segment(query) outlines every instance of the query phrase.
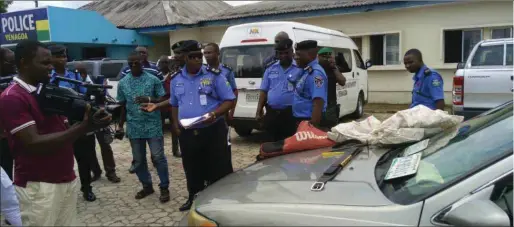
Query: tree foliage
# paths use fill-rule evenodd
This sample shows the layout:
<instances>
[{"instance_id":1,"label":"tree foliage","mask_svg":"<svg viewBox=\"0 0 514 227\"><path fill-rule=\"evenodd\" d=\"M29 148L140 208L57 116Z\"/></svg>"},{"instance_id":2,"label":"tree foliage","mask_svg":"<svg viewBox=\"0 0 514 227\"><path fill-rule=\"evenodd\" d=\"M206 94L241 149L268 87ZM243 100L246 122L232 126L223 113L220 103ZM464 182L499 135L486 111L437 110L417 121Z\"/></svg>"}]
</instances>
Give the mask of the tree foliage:
<instances>
[{"instance_id":1,"label":"tree foliage","mask_svg":"<svg viewBox=\"0 0 514 227\"><path fill-rule=\"evenodd\" d=\"M11 4L12 4L13 1L11 0L0 0L0 13L6 13L7 11L8 6Z\"/></svg>"}]
</instances>

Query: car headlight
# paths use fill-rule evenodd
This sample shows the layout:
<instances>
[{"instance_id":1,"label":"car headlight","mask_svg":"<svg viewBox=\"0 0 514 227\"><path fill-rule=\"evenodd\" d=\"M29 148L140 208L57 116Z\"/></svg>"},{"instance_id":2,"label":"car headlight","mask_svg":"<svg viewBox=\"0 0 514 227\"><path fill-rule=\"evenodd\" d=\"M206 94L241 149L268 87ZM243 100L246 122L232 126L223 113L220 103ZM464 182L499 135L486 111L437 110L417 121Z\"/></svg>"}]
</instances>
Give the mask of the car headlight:
<instances>
[{"instance_id":1,"label":"car headlight","mask_svg":"<svg viewBox=\"0 0 514 227\"><path fill-rule=\"evenodd\" d=\"M218 225L213 221L205 217L197 212L195 207L194 202L190 210L188 218L188 226L205 227L217 227Z\"/></svg>"}]
</instances>

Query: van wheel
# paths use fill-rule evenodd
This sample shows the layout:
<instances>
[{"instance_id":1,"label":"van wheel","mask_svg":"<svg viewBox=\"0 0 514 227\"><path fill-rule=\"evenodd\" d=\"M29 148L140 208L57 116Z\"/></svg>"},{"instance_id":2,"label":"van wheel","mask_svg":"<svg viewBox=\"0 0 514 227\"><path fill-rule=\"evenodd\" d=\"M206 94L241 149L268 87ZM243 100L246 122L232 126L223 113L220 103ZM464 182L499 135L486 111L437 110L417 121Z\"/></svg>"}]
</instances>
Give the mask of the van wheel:
<instances>
[{"instance_id":1,"label":"van wheel","mask_svg":"<svg viewBox=\"0 0 514 227\"><path fill-rule=\"evenodd\" d=\"M363 106L364 108L364 98L362 92L358 94L360 95L359 96L357 102L356 110L352 113L352 117L357 118L357 119L362 117L364 113Z\"/></svg>"},{"instance_id":2,"label":"van wheel","mask_svg":"<svg viewBox=\"0 0 514 227\"><path fill-rule=\"evenodd\" d=\"M246 137L250 136L253 130L252 128L240 127L236 127L234 128L237 134L241 137Z\"/></svg>"}]
</instances>

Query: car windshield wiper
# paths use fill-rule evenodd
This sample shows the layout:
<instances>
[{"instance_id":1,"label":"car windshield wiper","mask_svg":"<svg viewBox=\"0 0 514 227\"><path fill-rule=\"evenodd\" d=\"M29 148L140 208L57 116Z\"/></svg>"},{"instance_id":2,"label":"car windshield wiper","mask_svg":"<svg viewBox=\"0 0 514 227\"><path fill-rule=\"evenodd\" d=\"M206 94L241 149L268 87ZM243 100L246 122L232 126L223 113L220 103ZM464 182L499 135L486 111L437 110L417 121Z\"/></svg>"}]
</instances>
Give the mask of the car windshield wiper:
<instances>
[{"instance_id":1,"label":"car windshield wiper","mask_svg":"<svg viewBox=\"0 0 514 227\"><path fill-rule=\"evenodd\" d=\"M363 144L359 146L352 146L353 150L346 152L333 163L328 169L324 171L322 176L311 186L311 190L314 191L322 191L324 188L326 183L334 178L348 163L362 151L364 146L367 146Z\"/></svg>"}]
</instances>

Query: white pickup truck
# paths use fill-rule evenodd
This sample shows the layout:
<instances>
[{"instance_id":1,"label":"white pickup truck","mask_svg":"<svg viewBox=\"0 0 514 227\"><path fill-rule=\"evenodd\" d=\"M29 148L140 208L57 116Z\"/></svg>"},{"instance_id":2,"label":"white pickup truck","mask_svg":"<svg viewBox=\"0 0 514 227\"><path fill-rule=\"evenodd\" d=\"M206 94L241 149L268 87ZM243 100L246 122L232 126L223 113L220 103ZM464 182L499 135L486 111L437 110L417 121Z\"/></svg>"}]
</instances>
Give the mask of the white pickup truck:
<instances>
[{"instance_id":1,"label":"white pickup truck","mask_svg":"<svg viewBox=\"0 0 514 227\"><path fill-rule=\"evenodd\" d=\"M513 39L492 39L482 41L476 45L470 54L466 62L458 64L457 70L453 79L453 114L463 116L468 119L513 99L513 75Z\"/></svg>"}]
</instances>

